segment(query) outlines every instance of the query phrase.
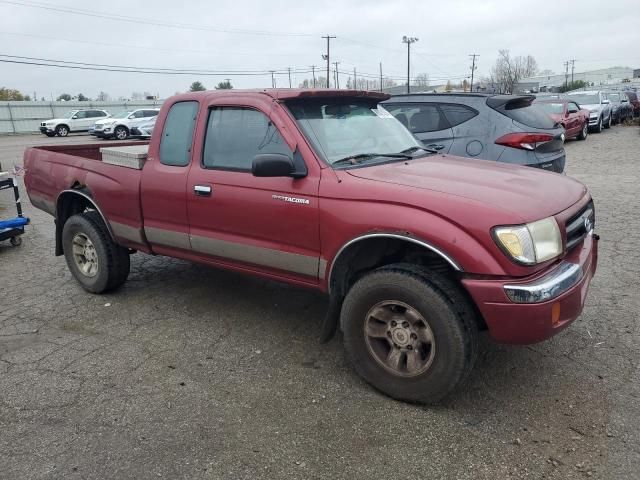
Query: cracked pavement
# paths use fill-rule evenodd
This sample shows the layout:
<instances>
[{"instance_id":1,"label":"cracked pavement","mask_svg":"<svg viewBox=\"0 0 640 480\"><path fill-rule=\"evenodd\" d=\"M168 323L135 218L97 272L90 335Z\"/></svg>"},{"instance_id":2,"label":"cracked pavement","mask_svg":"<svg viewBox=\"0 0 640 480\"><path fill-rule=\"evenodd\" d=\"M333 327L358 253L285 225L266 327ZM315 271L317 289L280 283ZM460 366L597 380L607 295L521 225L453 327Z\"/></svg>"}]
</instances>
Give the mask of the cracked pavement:
<instances>
[{"instance_id":1,"label":"cracked pavement","mask_svg":"<svg viewBox=\"0 0 640 480\"><path fill-rule=\"evenodd\" d=\"M618 126L582 141L567 142L568 174L588 184L596 203L597 231L601 236L599 265L582 317L556 338L528 347L499 346L482 337L480 358L468 383L439 407L422 407L396 402L379 394L359 379L345 362L339 338L324 346L316 341L327 300L316 293L162 257L134 255L129 280L119 291L99 296L86 293L73 280L62 257L53 256L53 218L31 206L21 183L25 214L33 219L19 248L0 242L0 479L47 479L202 478L206 479L421 478L492 479L522 478L583 479L640 479L640 303L639 128ZM25 145L90 142L89 137L76 134L65 139L34 136L0 136L0 161L5 169L21 162ZM11 194L0 193L0 217L14 213Z\"/></svg>"}]
</instances>

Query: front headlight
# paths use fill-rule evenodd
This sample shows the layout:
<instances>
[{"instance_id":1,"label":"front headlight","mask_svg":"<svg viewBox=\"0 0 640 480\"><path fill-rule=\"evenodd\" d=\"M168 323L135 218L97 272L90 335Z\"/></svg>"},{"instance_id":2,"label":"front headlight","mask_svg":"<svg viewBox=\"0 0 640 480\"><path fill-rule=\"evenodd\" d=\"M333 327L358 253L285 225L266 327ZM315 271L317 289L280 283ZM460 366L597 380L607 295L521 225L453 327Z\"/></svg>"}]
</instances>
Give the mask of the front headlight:
<instances>
[{"instance_id":1,"label":"front headlight","mask_svg":"<svg viewBox=\"0 0 640 480\"><path fill-rule=\"evenodd\" d=\"M498 244L511 258L520 263L530 265L540 263L559 256L562 252L562 241L559 228L554 217L549 217L526 225L497 227L493 229L494 238Z\"/></svg>"}]
</instances>

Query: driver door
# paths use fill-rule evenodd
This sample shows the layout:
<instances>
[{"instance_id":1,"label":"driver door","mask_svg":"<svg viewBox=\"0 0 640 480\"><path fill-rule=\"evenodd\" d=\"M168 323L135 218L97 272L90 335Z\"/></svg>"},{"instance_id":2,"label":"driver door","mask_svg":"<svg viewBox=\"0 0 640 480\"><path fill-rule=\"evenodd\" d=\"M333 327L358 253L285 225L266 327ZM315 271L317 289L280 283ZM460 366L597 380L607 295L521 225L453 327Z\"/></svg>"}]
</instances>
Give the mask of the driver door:
<instances>
[{"instance_id":1,"label":"driver door","mask_svg":"<svg viewBox=\"0 0 640 480\"><path fill-rule=\"evenodd\" d=\"M194 152L194 157L187 184L187 202L191 244L193 252L217 263L227 264L276 276L294 276L305 282L317 282L320 252L318 206L319 168L309 168L305 178L277 177L254 177L251 172L253 159L257 154L276 153L292 156L300 154L293 152L267 114L257 109L241 106L213 106L201 121L206 121L204 145Z\"/></svg>"}]
</instances>

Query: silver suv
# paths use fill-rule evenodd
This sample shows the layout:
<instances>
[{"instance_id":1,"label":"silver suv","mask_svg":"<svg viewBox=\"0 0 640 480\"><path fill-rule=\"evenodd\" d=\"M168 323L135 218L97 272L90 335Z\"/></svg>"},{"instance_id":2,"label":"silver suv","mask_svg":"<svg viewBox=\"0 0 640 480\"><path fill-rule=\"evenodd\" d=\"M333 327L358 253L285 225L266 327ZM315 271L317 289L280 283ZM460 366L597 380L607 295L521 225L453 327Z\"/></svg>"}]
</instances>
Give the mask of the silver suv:
<instances>
[{"instance_id":1,"label":"silver suv","mask_svg":"<svg viewBox=\"0 0 640 480\"><path fill-rule=\"evenodd\" d=\"M603 128L608 129L612 123L612 109L609 101L605 93L601 91L595 90L593 91L580 91L568 93L567 95L569 99L576 102L580 107L590 111L589 125L589 129L597 133L601 132Z\"/></svg>"},{"instance_id":2,"label":"silver suv","mask_svg":"<svg viewBox=\"0 0 640 480\"><path fill-rule=\"evenodd\" d=\"M383 106L412 132L427 148L453 155L530 166L560 173L564 171L565 159L564 141L565 132L561 125L554 122L538 104L533 104L535 97L531 95L494 95L475 93L445 94L416 94L395 96L384 102Z\"/></svg>"}]
</instances>

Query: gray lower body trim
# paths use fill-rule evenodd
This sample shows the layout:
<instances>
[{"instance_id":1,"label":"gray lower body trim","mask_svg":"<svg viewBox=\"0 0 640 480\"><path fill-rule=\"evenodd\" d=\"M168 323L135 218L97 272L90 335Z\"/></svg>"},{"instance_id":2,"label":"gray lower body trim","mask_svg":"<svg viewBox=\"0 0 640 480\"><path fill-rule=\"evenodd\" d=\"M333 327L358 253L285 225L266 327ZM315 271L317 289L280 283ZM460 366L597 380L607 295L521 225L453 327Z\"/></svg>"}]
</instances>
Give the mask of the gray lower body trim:
<instances>
[{"instance_id":1,"label":"gray lower body trim","mask_svg":"<svg viewBox=\"0 0 640 480\"><path fill-rule=\"evenodd\" d=\"M313 277L318 277L319 258L315 257L249 245L236 243L217 239L199 236L190 236L192 251L223 258L287 271Z\"/></svg>"},{"instance_id":2,"label":"gray lower body trim","mask_svg":"<svg viewBox=\"0 0 640 480\"><path fill-rule=\"evenodd\" d=\"M188 234L169 230L145 226L144 229L145 235L149 243L154 244L178 248L190 251L191 247Z\"/></svg>"},{"instance_id":3,"label":"gray lower body trim","mask_svg":"<svg viewBox=\"0 0 640 480\"><path fill-rule=\"evenodd\" d=\"M128 240L137 243L142 243L144 242L141 229L117 222L111 221L110 223L114 234L114 236Z\"/></svg>"}]
</instances>

